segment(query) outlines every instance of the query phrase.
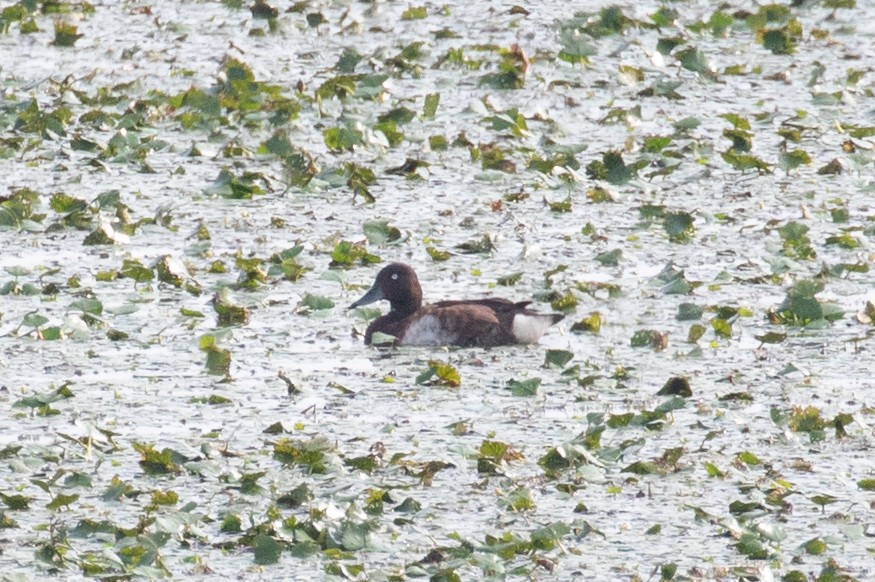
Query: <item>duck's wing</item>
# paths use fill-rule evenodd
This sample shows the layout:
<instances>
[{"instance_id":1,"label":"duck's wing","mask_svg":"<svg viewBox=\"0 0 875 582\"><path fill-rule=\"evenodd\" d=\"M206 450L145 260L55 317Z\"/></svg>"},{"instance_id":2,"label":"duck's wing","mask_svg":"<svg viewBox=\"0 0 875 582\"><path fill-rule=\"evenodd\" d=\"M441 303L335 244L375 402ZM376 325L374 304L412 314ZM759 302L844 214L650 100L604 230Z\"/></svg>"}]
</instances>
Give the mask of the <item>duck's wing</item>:
<instances>
[{"instance_id":1,"label":"duck's wing","mask_svg":"<svg viewBox=\"0 0 875 582\"><path fill-rule=\"evenodd\" d=\"M404 334L402 343L406 345L454 345L466 347L475 346L485 347L517 343L512 333L513 313L505 309L494 309L489 305L478 302L450 301L425 306L421 309Z\"/></svg>"},{"instance_id":2,"label":"duck's wing","mask_svg":"<svg viewBox=\"0 0 875 582\"><path fill-rule=\"evenodd\" d=\"M530 301L513 302L503 298L485 298L473 300L456 300L442 301L428 305L430 307L445 308L463 306L480 306L488 308L497 313L508 311L519 311L527 308L532 302Z\"/></svg>"},{"instance_id":3,"label":"duck's wing","mask_svg":"<svg viewBox=\"0 0 875 582\"><path fill-rule=\"evenodd\" d=\"M444 301L432 305L438 312L447 314L447 320L459 323L459 340L455 343L462 345L494 346L521 343L536 343L549 327L563 319L564 315L556 313L541 313L528 308L532 301L513 302L502 298L483 298L485 299L462 301Z\"/></svg>"}]
</instances>

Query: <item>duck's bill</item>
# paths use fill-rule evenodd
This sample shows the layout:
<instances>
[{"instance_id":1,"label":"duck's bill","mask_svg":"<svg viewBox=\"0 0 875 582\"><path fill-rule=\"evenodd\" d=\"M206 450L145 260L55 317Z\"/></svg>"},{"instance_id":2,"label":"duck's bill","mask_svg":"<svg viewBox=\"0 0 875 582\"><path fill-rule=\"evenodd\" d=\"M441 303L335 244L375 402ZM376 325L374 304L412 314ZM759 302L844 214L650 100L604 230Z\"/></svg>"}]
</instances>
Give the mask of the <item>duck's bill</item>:
<instances>
[{"instance_id":1,"label":"duck's bill","mask_svg":"<svg viewBox=\"0 0 875 582\"><path fill-rule=\"evenodd\" d=\"M383 292L379 285L375 284L366 294L348 307L348 309L351 309L370 304L380 300L384 298Z\"/></svg>"}]
</instances>

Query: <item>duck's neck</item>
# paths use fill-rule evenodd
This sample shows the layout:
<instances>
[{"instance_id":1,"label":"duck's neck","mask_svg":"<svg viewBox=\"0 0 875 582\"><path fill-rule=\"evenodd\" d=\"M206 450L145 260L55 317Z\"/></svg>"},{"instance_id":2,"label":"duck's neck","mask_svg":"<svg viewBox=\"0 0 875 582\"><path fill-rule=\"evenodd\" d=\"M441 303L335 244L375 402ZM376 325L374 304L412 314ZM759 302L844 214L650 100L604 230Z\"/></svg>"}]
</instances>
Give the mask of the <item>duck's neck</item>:
<instances>
[{"instance_id":1,"label":"duck's neck","mask_svg":"<svg viewBox=\"0 0 875 582\"><path fill-rule=\"evenodd\" d=\"M391 308L390 313L394 318L402 319L418 311L422 305L421 296L415 296L400 300L393 300L390 304Z\"/></svg>"}]
</instances>

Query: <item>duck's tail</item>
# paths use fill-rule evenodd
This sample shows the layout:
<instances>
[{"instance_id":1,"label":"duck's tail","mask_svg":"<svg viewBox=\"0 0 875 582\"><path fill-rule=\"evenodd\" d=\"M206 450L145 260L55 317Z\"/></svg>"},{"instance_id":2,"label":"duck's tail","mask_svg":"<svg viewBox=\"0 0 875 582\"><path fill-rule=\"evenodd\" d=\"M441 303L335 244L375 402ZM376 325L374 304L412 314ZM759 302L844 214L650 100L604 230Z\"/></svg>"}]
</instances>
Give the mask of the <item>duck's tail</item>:
<instances>
[{"instance_id":1,"label":"duck's tail","mask_svg":"<svg viewBox=\"0 0 875 582\"><path fill-rule=\"evenodd\" d=\"M513 320L512 333L519 343L536 343L547 330L551 326L563 319L564 315L560 314L540 314L528 312L516 314Z\"/></svg>"}]
</instances>

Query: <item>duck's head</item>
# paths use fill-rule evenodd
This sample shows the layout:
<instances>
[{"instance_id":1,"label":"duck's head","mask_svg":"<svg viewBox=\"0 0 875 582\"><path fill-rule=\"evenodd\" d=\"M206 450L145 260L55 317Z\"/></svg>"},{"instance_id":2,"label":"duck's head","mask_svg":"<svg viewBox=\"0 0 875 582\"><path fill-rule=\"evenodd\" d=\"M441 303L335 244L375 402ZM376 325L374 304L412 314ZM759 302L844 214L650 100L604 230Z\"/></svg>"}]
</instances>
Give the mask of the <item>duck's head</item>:
<instances>
[{"instance_id":1,"label":"duck's head","mask_svg":"<svg viewBox=\"0 0 875 582\"><path fill-rule=\"evenodd\" d=\"M422 303L422 290L415 272L410 266L402 263L390 263L379 272L371 289L357 301L350 305L350 309L373 303L380 300L386 300L390 302L392 312L404 315L414 312L420 308Z\"/></svg>"}]
</instances>

